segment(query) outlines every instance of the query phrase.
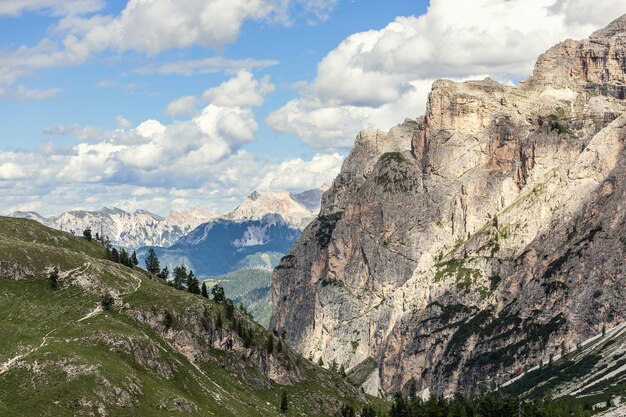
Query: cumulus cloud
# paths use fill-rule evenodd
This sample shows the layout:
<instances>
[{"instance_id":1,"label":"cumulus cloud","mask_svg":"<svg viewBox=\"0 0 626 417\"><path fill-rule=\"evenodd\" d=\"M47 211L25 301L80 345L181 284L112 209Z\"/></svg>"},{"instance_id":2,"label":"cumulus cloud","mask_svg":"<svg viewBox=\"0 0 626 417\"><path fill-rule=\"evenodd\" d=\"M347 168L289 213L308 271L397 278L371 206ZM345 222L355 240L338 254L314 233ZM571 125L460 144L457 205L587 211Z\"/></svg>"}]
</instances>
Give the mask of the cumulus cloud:
<instances>
[{"instance_id":1,"label":"cumulus cloud","mask_svg":"<svg viewBox=\"0 0 626 417\"><path fill-rule=\"evenodd\" d=\"M194 96L183 96L169 103L166 109L166 113L171 116L175 117L183 115L192 115L195 111L198 103L198 99Z\"/></svg>"},{"instance_id":2,"label":"cumulus cloud","mask_svg":"<svg viewBox=\"0 0 626 417\"><path fill-rule=\"evenodd\" d=\"M296 188L307 185L316 186L334 176L340 163L340 156L317 156L310 161L298 159L291 163L271 164L262 163L253 155L243 149L243 145L254 140L258 126L251 107L262 103L266 94L273 90L268 78L256 80L249 71L243 70L206 95L213 101L191 116L168 124L155 119L146 120L131 129L129 121L121 116L117 116L118 129L110 130L92 126L60 125L49 127L42 132L47 135L73 137L80 143L68 148L57 148L52 141L43 143L32 152L0 152L0 189L12 188L10 194L3 193L0 209L4 207L37 209L49 213L60 204L47 204L61 189L68 193L64 199L66 209L83 197L83 207L95 208L99 205L124 205L131 208L143 202L145 207L163 212L174 206L178 207L185 201L196 206L201 199L206 205L212 200L231 205L253 190L262 187L267 189ZM298 172L307 178L299 183L292 177ZM123 193L132 193L132 198L118 197ZM156 198L153 193L162 193L164 198ZM192 100L199 105L203 99ZM181 198L169 198L175 194ZM154 190L151 195L145 190Z\"/></svg>"},{"instance_id":3,"label":"cumulus cloud","mask_svg":"<svg viewBox=\"0 0 626 417\"><path fill-rule=\"evenodd\" d=\"M472 2L461 2L454 0L432 0L426 14L419 16L399 17L382 29L353 34L344 40L319 63L315 79L303 87L300 96L269 115L266 122L279 131L296 134L311 146L322 148L345 147L352 145L352 139L360 128L375 127L387 129L407 117L413 117L423 112L429 85L433 79L442 78L463 79L488 76L504 81L518 80L530 74L537 56L554 44L566 38L582 38L617 17L615 10L626 10L626 0L597 0L592 5L582 0L480 0Z\"/></svg>"},{"instance_id":4,"label":"cumulus cloud","mask_svg":"<svg viewBox=\"0 0 626 417\"><path fill-rule=\"evenodd\" d=\"M0 14L17 16L26 11L39 10L50 11L53 15L64 16L49 34L53 35L32 46L22 45L14 51L0 55L0 85L10 85L20 78L35 71L47 68L80 65L96 54L105 51L121 52L130 51L151 55L173 49L181 49L197 46L219 49L236 39L245 20L281 21L287 23L291 0L130 0L118 16L88 15L102 8L103 2L99 0L71 0L63 2L56 0L7 0L0 3ZM218 57L212 57L200 60L182 61L139 68L139 73L173 73L186 75L219 71L226 69L256 68L275 64L275 61L238 60L233 61ZM327 13L330 8L330 0L304 1L310 11L321 14Z\"/></svg>"},{"instance_id":5,"label":"cumulus cloud","mask_svg":"<svg viewBox=\"0 0 626 417\"><path fill-rule=\"evenodd\" d=\"M183 96L169 103L165 111L169 115L173 117L195 114L197 105L204 102L214 105L206 108L203 112L208 113L207 109L211 109L215 117L219 117L220 121L213 121L213 123L221 126L222 132L230 136L244 134L244 138L250 138L250 130L256 130L256 122L252 123L253 117L250 111L241 109L252 107L261 106L264 102L266 95L274 91L275 87L270 81L270 77L266 76L258 81L249 70L242 69L234 76L215 87L205 90L201 98L193 96ZM230 108L225 112L215 112L219 108ZM244 123L242 117L245 112L248 122ZM209 114L205 114L205 118L210 118Z\"/></svg>"},{"instance_id":6,"label":"cumulus cloud","mask_svg":"<svg viewBox=\"0 0 626 417\"><path fill-rule=\"evenodd\" d=\"M216 87L206 90L203 94L203 98L207 101L220 106L261 106L264 101L264 96L274 91L275 86L269 82L269 76L266 76L260 81L254 78L252 73L246 70L241 70L236 76Z\"/></svg>"},{"instance_id":7,"label":"cumulus cloud","mask_svg":"<svg viewBox=\"0 0 626 417\"><path fill-rule=\"evenodd\" d=\"M298 158L285 161L274 167L264 175L260 184L260 189L277 191L313 189L323 184L330 184L340 172L343 157L336 153L330 154L316 154L312 159L308 161Z\"/></svg>"},{"instance_id":8,"label":"cumulus cloud","mask_svg":"<svg viewBox=\"0 0 626 417\"><path fill-rule=\"evenodd\" d=\"M26 177L26 173L24 169L19 165L13 162L7 162L0 164L0 180L11 180L20 179Z\"/></svg>"}]
</instances>

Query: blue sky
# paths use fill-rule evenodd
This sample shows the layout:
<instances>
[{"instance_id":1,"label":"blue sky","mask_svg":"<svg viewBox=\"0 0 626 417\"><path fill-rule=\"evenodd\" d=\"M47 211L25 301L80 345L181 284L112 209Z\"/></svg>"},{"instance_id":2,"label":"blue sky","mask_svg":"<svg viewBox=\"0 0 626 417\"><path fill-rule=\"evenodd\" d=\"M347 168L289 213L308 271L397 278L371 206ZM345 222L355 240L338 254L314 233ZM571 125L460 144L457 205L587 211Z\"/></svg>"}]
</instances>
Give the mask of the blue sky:
<instances>
[{"instance_id":1,"label":"blue sky","mask_svg":"<svg viewBox=\"0 0 626 417\"><path fill-rule=\"evenodd\" d=\"M618 9L626 10L626 2L567 0L477 0L472 2L397 0L155 0L108 1L100 0L0 0L0 193L0 212L32 209L49 215L70 209L116 206L130 210L144 208L163 214L172 209L206 208L226 211L253 190L298 191L332 181L360 128L388 129L408 117L415 118L424 111L426 96L433 80L440 78L463 79L489 76L504 82L516 82L530 74L536 55L566 37L581 38L619 16Z\"/></svg>"}]
</instances>

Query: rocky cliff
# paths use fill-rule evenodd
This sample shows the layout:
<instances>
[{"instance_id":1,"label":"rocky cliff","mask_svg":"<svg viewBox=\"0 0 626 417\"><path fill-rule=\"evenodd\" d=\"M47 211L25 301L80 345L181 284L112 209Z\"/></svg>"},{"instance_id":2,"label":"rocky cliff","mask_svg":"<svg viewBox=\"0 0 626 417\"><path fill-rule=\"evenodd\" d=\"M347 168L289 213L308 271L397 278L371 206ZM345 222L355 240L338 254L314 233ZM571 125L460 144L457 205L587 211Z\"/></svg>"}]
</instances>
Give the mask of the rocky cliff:
<instances>
[{"instance_id":1,"label":"rocky cliff","mask_svg":"<svg viewBox=\"0 0 626 417\"><path fill-rule=\"evenodd\" d=\"M504 85L489 79L461 83L443 80L433 83L425 114L388 131L362 131L336 180L323 197L321 213L273 273L273 314L271 326L287 333L287 340L304 355L344 364L355 381L372 394L399 390L443 393L483 389L521 373L524 368L625 320L626 236L626 154L623 149L626 131L626 15L582 41L568 40L553 47L539 58L532 76L518 86Z\"/></svg>"}]
</instances>

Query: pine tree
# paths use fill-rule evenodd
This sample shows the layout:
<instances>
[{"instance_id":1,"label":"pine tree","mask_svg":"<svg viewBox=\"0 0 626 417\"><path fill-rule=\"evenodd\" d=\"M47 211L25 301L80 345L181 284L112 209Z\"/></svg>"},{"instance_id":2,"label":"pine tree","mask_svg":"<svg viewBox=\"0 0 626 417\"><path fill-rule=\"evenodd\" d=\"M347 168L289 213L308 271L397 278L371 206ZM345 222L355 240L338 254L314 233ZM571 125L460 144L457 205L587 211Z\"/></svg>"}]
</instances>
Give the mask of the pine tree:
<instances>
[{"instance_id":1,"label":"pine tree","mask_svg":"<svg viewBox=\"0 0 626 417\"><path fill-rule=\"evenodd\" d=\"M223 323L221 314L219 312L216 318L215 328L219 330L220 329L223 327Z\"/></svg>"},{"instance_id":2,"label":"pine tree","mask_svg":"<svg viewBox=\"0 0 626 417\"><path fill-rule=\"evenodd\" d=\"M183 287L183 283L186 283L188 275L187 273L186 266L182 265L178 267L175 267L173 272L174 278L174 287L178 289L182 289Z\"/></svg>"},{"instance_id":3,"label":"pine tree","mask_svg":"<svg viewBox=\"0 0 626 417\"><path fill-rule=\"evenodd\" d=\"M193 294L199 294L202 292L201 291L198 279L195 276L192 270L190 270L186 280L187 291Z\"/></svg>"},{"instance_id":4,"label":"pine tree","mask_svg":"<svg viewBox=\"0 0 626 417\"><path fill-rule=\"evenodd\" d=\"M283 347L281 339L278 339L276 345L276 351L279 353L281 353L283 349Z\"/></svg>"},{"instance_id":5,"label":"pine tree","mask_svg":"<svg viewBox=\"0 0 626 417\"><path fill-rule=\"evenodd\" d=\"M356 413L354 409L351 405L345 404L341 409L340 413L341 417L356 417Z\"/></svg>"},{"instance_id":6,"label":"pine tree","mask_svg":"<svg viewBox=\"0 0 626 417\"><path fill-rule=\"evenodd\" d=\"M169 278L170 272L169 274L169 269L166 265L166 267L162 269L159 273L156 274L157 277L165 281L167 281Z\"/></svg>"},{"instance_id":7,"label":"pine tree","mask_svg":"<svg viewBox=\"0 0 626 417\"><path fill-rule=\"evenodd\" d=\"M201 288L201 293L202 297L209 299L207 298L209 298L207 289L206 284L203 280L203 282Z\"/></svg>"},{"instance_id":8,"label":"pine tree","mask_svg":"<svg viewBox=\"0 0 626 417\"><path fill-rule=\"evenodd\" d=\"M119 263L119 253L116 248L112 248L111 251L111 255L110 260L116 263Z\"/></svg>"},{"instance_id":9,"label":"pine tree","mask_svg":"<svg viewBox=\"0 0 626 417\"><path fill-rule=\"evenodd\" d=\"M134 267L138 265L138 260L137 256L136 251L133 250L131 257L131 267Z\"/></svg>"},{"instance_id":10,"label":"pine tree","mask_svg":"<svg viewBox=\"0 0 626 417\"><path fill-rule=\"evenodd\" d=\"M231 299L225 298L226 299L222 302L225 304L225 315L228 320L233 320L234 317L234 313L235 309Z\"/></svg>"},{"instance_id":11,"label":"pine tree","mask_svg":"<svg viewBox=\"0 0 626 417\"><path fill-rule=\"evenodd\" d=\"M146 257L145 262L146 270L152 274L155 275L159 273L160 269L159 260L154 249L155 248L150 248L148 252L148 256Z\"/></svg>"},{"instance_id":12,"label":"pine tree","mask_svg":"<svg viewBox=\"0 0 626 417\"><path fill-rule=\"evenodd\" d=\"M273 353L274 349L274 338L272 334L270 334L267 340L266 347L266 349L269 355L270 355Z\"/></svg>"},{"instance_id":13,"label":"pine tree","mask_svg":"<svg viewBox=\"0 0 626 417\"><path fill-rule=\"evenodd\" d=\"M125 266L129 266L129 256L126 250L122 248L120 251L119 256L119 263Z\"/></svg>"},{"instance_id":14,"label":"pine tree","mask_svg":"<svg viewBox=\"0 0 626 417\"><path fill-rule=\"evenodd\" d=\"M90 227L87 227L83 232L83 236L86 240L91 241L92 239L92 232Z\"/></svg>"},{"instance_id":15,"label":"pine tree","mask_svg":"<svg viewBox=\"0 0 626 417\"><path fill-rule=\"evenodd\" d=\"M280 410L281 414L286 414L288 410L289 406L288 401L288 397L286 391L283 390L282 392L280 406Z\"/></svg>"},{"instance_id":16,"label":"pine tree","mask_svg":"<svg viewBox=\"0 0 626 417\"><path fill-rule=\"evenodd\" d=\"M211 291L213 298L214 301L219 304L223 304L225 301L225 295L223 287L218 284L217 284L215 285L214 285Z\"/></svg>"}]
</instances>

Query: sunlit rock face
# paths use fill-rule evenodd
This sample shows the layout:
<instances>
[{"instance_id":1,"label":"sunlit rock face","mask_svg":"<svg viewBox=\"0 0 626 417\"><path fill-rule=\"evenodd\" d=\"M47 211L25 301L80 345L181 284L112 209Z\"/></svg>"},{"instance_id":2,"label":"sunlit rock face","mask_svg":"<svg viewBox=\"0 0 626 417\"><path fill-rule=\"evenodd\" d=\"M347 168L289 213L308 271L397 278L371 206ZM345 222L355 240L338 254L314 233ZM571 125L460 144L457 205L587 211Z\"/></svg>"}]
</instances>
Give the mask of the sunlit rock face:
<instances>
[{"instance_id":1,"label":"sunlit rock face","mask_svg":"<svg viewBox=\"0 0 626 417\"><path fill-rule=\"evenodd\" d=\"M320 216L306 228L298 243L273 272L273 328L286 333L289 342L305 355L367 374L358 380L370 394L400 390L443 394L484 389L513 377L535 363L625 320L626 236L626 154L623 147L626 135L626 16L582 41L566 41L553 47L538 59L533 75L516 87L487 80L459 83L445 80L434 82L425 114L388 131L361 131L337 178L323 197Z\"/></svg>"}]
</instances>

